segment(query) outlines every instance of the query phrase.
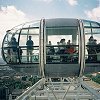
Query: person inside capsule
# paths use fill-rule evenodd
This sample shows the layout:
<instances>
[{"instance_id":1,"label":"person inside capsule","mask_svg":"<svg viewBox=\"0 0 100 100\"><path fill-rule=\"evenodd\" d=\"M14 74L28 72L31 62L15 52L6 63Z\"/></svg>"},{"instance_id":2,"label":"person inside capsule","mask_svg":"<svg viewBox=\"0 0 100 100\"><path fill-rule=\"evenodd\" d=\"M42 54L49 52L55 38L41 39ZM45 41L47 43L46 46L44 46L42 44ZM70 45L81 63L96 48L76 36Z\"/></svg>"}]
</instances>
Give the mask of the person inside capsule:
<instances>
[{"instance_id":1,"label":"person inside capsule","mask_svg":"<svg viewBox=\"0 0 100 100\"><path fill-rule=\"evenodd\" d=\"M51 62L53 60L53 56L51 55L54 55L55 51L54 46L53 48L52 44L50 40L49 43L46 45L48 45L47 49L47 53L48 57L47 55L47 61Z\"/></svg>"},{"instance_id":2,"label":"person inside capsule","mask_svg":"<svg viewBox=\"0 0 100 100\"><path fill-rule=\"evenodd\" d=\"M29 40L26 42L27 48L27 60L28 62L32 62L32 55L34 42L32 40L32 36L29 36Z\"/></svg>"},{"instance_id":3,"label":"person inside capsule","mask_svg":"<svg viewBox=\"0 0 100 100\"><path fill-rule=\"evenodd\" d=\"M97 54L96 56L97 50L96 52L97 48L96 50L97 43L97 40L92 37L94 36L90 36L89 40L88 38L87 46L88 56L88 60L91 61L97 61Z\"/></svg>"},{"instance_id":4,"label":"person inside capsule","mask_svg":"<svg viewBox=\"0 0 100 100\"><path fill-rule=\"evenodd\" d=\"M60 40L60 45L59 43L60 47L60 58L61 62L65 62L65 58L64 54L66 49L66 43L64 38Z\"/></svg>"},{"instance_id":5,"label":"person inside capsule","mask_svg":"<svg viewBox=\"0 0 100 100\"><path fill-rule=\"evenodd\" d=\"M17 63L18 49L17 51L18 42L17 42L15 37L12 37L10 43L9 42L11 49L10 47L11 60L12 63Z\"/></svg>"},{"instance_id":6,"label":"person inside capsule","mask_svg":"<svg viewBox=\"0 0 100 100\"><path fill-rule=\"evenodd\" d=\"M50 40L48 44L49 47L47 49L47 54L49 54L53 55L55 52L54 47L52 47L52 44Z\"/></svg>"},{"instance_id":7,"label":"person inside capsule","mask_svg":"<svg viewBox=\"0 0 100 100\"><path fill-rule=\"evenodd\" d=\"M66 59L67 58L66 60L70 62L72 62L74 59L73 55L76 51L74 47L71 42L71 40L68 40L65 52L67 55Z\"/></svg>"}]
</instances>

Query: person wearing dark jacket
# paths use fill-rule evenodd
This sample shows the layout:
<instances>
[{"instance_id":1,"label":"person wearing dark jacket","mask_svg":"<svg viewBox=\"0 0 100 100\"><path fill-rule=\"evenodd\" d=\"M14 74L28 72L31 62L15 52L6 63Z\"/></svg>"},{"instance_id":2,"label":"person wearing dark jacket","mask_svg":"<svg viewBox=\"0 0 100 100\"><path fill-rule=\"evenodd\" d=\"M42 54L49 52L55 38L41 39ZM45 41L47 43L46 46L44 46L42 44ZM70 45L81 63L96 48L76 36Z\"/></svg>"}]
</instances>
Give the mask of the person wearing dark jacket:
<instances>
[{"instance_id":1,"label":"person wearing dark jacket","mask_svg":"<svg viewBox=\"0 0 100 100\"><path fill-rule=\"evenodd\" d=\"M33 37L29 36L29 40L26 42L27 48L27 61L30 62L28 61L32 62L32 55L34 42L30 39Z\"/></svg>"}]
</instances>

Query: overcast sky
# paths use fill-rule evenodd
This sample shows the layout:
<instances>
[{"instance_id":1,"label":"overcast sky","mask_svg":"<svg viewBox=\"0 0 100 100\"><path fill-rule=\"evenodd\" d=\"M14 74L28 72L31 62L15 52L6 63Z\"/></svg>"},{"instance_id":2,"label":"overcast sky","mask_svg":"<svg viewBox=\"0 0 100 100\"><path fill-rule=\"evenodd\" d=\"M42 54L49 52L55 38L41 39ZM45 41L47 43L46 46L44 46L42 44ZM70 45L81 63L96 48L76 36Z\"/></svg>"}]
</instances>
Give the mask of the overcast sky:
<instances>
[{"instance_id":1,"label":"overcast sky","mask_svg":"<svg viewBox=\"0 0 100 100\"><path fill-rule=\"evenodd\" d=\"M6 30L10 29L15 26L24 22L31 21L31 20L35 20L43 18L74 18L89 19L93 20L100 21L100 0L0 0L0 48L1 46L2 40L5 34L6 34Z\"/></svg>"}]
</instances>

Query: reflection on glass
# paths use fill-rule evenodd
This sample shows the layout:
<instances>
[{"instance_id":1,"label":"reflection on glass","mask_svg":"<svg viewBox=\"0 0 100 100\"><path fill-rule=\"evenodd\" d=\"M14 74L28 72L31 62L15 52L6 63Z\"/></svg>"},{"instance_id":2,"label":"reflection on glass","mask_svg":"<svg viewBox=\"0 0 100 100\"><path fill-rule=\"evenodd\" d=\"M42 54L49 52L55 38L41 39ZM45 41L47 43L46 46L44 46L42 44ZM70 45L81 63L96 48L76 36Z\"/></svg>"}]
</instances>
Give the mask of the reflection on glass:
<instances>
[{"instance_id":1,"label":"reflection on glass","mask_svg":"<svg viewBox=\"0 0 100 100\"><path fill-rule=\"evenodd\" d=\"M90 22L84 21L83 22L84 26L89 27L90 27Z\"/></svg>"},{"instance_id":2,"label":"reflection on glass","mask_svg":"<svg viewBox=\"0 0 100 100\"><path fill-rule=\"evenodd\" d=\"M100 35L100 28L96 29L98 28L93 28L92 31L93 33L98 34L99 33Z\"/></svg>"},{"instance_id":3,"label":"reflection on glass","mask_svg":"<svg viewBox=\"0 0 100 100\"><path fill-rule=\"evenodd\" d=\"M88 34L89 33L90 34L91 33L91 29L89 28L84 28L84 32Z\"/></svg>"},{"instance_id":4,"label":"reflection on glass","mask_svg":"<svg viewBox=\"0 0 100 100\"><path fill-rule=\"evenodd\" d=\"M36 34L39 34L39 29L37 28L33 28L35 29L29 29L29 34L33 34L34 32L34 36Z\"/></svg>"},{"instance_id":5,"label":"reflection on glass","mask_svg":"<svg viewBox=\"0 0 100 100\"><path fill-rule=\"evenodd\" d=\"M28 29L22 29L21 31L21 35L28 34Z\"/></svg>"},{"instance_id":6,"label":"reflection on glass","mask_svg":"<svg viewBox=\"0 0 100 100\"><path fill-rule=\"evenodd\" d=\"M100 27L100 25L98 23L94 22L92 22L91 25L93 27Z\"/></svg>"}]
</instances>

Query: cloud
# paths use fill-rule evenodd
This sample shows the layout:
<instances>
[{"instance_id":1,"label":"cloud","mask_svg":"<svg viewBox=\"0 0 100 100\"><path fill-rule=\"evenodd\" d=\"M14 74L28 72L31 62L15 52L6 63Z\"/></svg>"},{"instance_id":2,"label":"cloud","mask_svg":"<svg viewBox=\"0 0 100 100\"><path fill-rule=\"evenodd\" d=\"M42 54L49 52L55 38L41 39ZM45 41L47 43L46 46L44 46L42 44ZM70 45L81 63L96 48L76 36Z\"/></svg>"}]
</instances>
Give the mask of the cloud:
<instances>
[{"instance_id":1,"label":"cloud","mask_svg":"<svg viewBox=\"0 0 100 100\"><path fill-rule=\"evenodd\" d=\"M42 1L48 3L52 2L54 0L39 0L37 1Z\"/></svg>"},{"instance_id":2,"label":"cloud","mask_svg":"<svg viewBox=\"0 0 100 100\"><path fill-rule=\"evenodd\" d=\"M78 4L77 0L64 0L67 2L72 6L74 6ZM37 0L39 1L49 3L55 0ZM64 2L61 0L57 0L57 3L59 1Z\"/></svg>"},{"instance_id":3,"label":"cloud","mask_svg":"<svg viewBox=\"0 0 100 100\"><path fill-rule=\"evenodd\" d=\"M62 2L65 1L71 5L72 6L74 6L78 4L77 0L57 0L57 2L60 1ZM56 0L35 0L37 1L46 2L44 3L49 3L54 1Z\"/></svg>"},{"instance_id":4,"label":"cloud","mask_svg":"<svg viewBox=\"0 0 100 100\"><path fill-rule=\"evenodd\" d=\"M41 0L45 2L50 2L54 0Z\"/></svg>"},{"instance_id":5,"label":"cloud","mask_svg":"<svg viewBox=\"0 0 100 100\"><path fill-rule=\"evenodd\" d=\"M9 6L5 7L1 7L0 10L0 40L2 37L2 40L6 32L6 30L10 29L15 26L27 21L29 21L29 19L27 18L25 13L20 10L17 9L13 6ZM1 46L1 40L0 42L0 48Z\"/></svg>"},{"instance_id":6,"label":"cloud","mask_svg":"<svg viewBox=\"0 0 100 100\"><path fill-rule=\"evenodd\" d=\"M100 7L96 7L98 8L95 8L91 10L86 10L85 13L89 19L96 20L96 21L100 21Z\"/></svg>"},{"instance_id":7,"label":"cloud","mask_svg":"<svg viewBox=\"0 0 100 100\"><path fill-rule=\"evenodd\" d=\"M72 6L74 6L78 4L77 0L65 0Z\"/></svg>"}]
</instances>

